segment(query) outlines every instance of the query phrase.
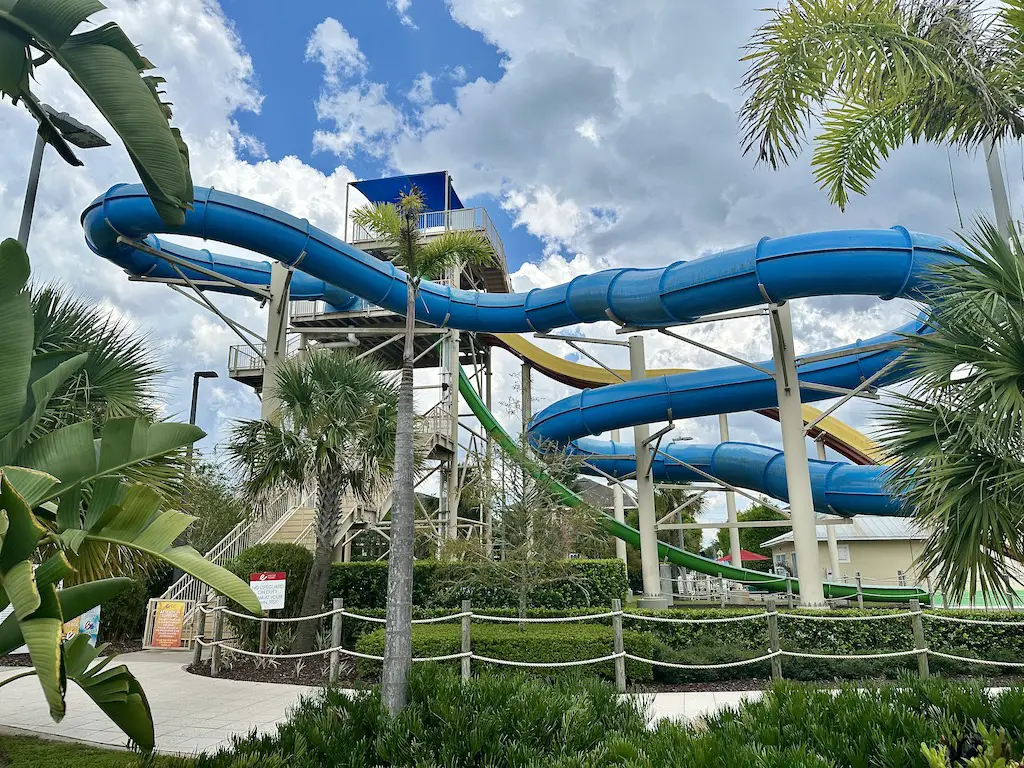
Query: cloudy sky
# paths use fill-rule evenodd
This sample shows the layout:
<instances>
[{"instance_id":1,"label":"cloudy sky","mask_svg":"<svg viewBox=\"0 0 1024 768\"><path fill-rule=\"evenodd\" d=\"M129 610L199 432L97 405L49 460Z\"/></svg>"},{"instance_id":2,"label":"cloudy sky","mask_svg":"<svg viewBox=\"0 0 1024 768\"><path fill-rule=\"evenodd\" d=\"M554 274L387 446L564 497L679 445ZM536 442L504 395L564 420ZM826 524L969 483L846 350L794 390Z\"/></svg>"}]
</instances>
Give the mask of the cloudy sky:
<instances>
[{"instance_id":1,"label":"cloudy sky","mask_svg":"<svg viewBox=\"0 0 1024 768\"><path fill-rule=\"evenodd\" d=\"M245 0L112 0L95 21L115 19L158 67L191 153L194 181L268 202L340 235L346 182L398 172L449 170L466 205L485 205L501 229L517 290L553 284L593 270L616 265L656 266L776 235L830 228L902 226L948 236L990 205L982 159L927 145L899 150L886 162L868 197L855 200L844 214L831 207L814 182L806 159L775 173L742 156L737 127L742 46L765 16L762 1L680 2L676 0L380 0L286 3ZM154 345L169 372L161 389L167 413L187 416L191 372L199 368L224 371L232 332L166 287L129 282L119 269L92 255L83 243L78 218L84 205L114 183L138 180L122 145L82 153L86 168L67 168L52 151L47 153L30 245L36 276L63 282L124 317ZM838 298L799 302L794 316L799 351L810 351L874 334L903 322L912 308L897 302ZM34 133L28 112L5 101L0 113L0 231L16 234ZM201 447L211 453L234 418L258 416L258 399L247 389L223 377L205 386L199 422L211 434ZM57 65L38 69L36 91L41 99L115 136ZM756 359L770 355L768 328L761 322L700 326L692 335ZM704 352L667 343L655 334L648 343L650 366L722 364ZM734 415L732 439L779 444L778 426L755 415ZM1023 199L1024 156L1016 144L1004 152L1015 212ZM236 317L256 329L266 324L257 303L236 298L219 302ZM511 395L518 363L502 353L497 360L498 401ZM535 381L535 410L568 392L561 385ZM699 441L713 441L718 424L709 418L680 426ZM869 427L870 409L854 403L840 414L858 427ZM594 326L586 332L608 336L611 329Z\"/></svg>"}]
</instances>

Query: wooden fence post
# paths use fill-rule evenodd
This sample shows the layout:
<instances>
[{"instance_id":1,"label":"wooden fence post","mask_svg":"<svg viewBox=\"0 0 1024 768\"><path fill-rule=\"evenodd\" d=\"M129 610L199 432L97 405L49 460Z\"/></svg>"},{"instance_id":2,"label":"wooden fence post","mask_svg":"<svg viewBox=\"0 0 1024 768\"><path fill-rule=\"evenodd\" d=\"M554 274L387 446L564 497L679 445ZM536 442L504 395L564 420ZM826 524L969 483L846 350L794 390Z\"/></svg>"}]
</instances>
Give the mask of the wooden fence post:
<instances>
[{"instance_id":1,"label":"wooden fence post","mask_svg":"<svg viewBox=\"0 0 1024 768\"><path fill-rule=\"evenodd\" d=\"M338 649L342 643L343 615L339 612L343 609L344 603L343 598L333 598L333 610L337 612L332 615L331 644L332 650L330 654L330 675L329 679L331 685L337 685L340 675L340 652Z\"/></svg>"},{"instance_id":2,"label":"wooden fence post","mask_svg":"<svg viewBox=\"0 0 1024 768\"><path fill-rule=\"evenodd\" d=\"M466 654L471 653L471 600L463 600L461 610L463 614L461 628L461 653ZM469 655L466 655L461 658L461 677L464 682L469 680L471 675L471 659Z\"/></svg>"},{"instance_id":3,"label":"wooden fence post","mask_svg":"<svg viewBox=\"0 0 1024 768\"><path fill-rule=\"evenodd\" d=\"M864 600L862 580L861 574L858 570L856 573L857 599L858 608L863 610L864 606Z\"/></svg>"},{"instance_id":4,"label":"wooden fence post","mask_svg":"<svg viewBox=\"0 0 1024 768\"><path fill-rule=\"evenodd\" d=\"M266 655L269 643L269 623L265 618L260 620L259 653Z\"/></svg>"},{"instance_id":5,"label":"wooden fence post","mask_svg":"<svg viewBox=\"0 0 1024 768\"><path fill-rule=\"evenodd\" d=\"M620 693L626 693L626 674L624 650L623 622L621 613L622 609L621 599L615 598L611 603L613 614L612 620L613 634L613 651L616 655L614 663L616 689Z\"/></svg>"},{"instance_id":6,"label":"wooden fence post","mask_svg":"<svg viewBox=\"0 0 1024 768\"><path fill-rule=\"evenodd\" d=\"M911 618L912 620L915 648L919 651L917 657L919 676L923 679L927 679L930 673L927 646L925 640L920 601L915 598L910 601L910 606L914 614Z\"/></svg>"},{"instance_id":7,"label":"wooden fence post","mask_svg":"<svg viewBox=\"0 0 1024 768\"><path fill-rule=\"evenodd\" d=\"M206 610L208 610L215 594L213 590L209 590L206 595L206 599L200 601L196 608L197 614L197 622L196 629L193 640L193 649L192 664L200 664L204 648L200 641L205 641L206 621ZM150 642L147 638L145 642Z\"/></svg>"},{"instance_id":8,"label":"wooden fence post","mask_svg":"<svg viewBox=\"0 0 1024 768\"><path fill-rule=\"evenodd\" d=\"M792 578L788 578L786 582L787 590L787 604L790 609L793 609L795 606L795 596L793 590Z\"/></svg>"},{"instance_id":9,"label":"wooden fence post","mask_svg":"<svg viewBox=\"0 0 1024 768\"><path fill-rule=\"evenodd\" d=\"M213 623L214 630L213 641L214 642L211 659L211 677L217 677L220 671L221 657L221 642L223 638L223 609L226 604L226 599L223 595L216 599L216 606L217 610L214 616Z\"/></svg>"},{"instance_id":10,"label":"wooden fence post","mask_svg":"<svg viewBox=\"0 0 1024 768\"><path fill-rule=\"evenodd\" d=\"M768 596L765 601L767 614L769 641L769 648L772 653L777 654L780 649L780 642L778 628L776 600L774 596ZM771 660L771 675L773 680L782 680L782 669L781 656L775 654Z\"/></svg>"}]
</instances>

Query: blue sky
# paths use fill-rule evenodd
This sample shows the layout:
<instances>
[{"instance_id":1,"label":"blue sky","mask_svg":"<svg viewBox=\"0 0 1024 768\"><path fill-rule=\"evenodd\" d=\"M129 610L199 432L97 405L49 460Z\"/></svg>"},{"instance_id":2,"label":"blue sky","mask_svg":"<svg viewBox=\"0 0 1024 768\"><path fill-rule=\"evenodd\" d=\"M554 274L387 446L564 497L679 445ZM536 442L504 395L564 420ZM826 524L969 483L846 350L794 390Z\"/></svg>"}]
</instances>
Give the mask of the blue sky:
<instances>
[{"instance_id":1,"label":"blue sky","mask_svg":"<svg viewBox=\"0 0 1024 768\"><path fill-rule=\"evenodd\" d=\"M337 157L325 151L315 152L310 138L319 126L314 106L321 89L323 67L303 55L308 41L316 26L329 17L337 19L358 43L369 64L368 77L386 84L389 101L411 119L417 106L404 97L421 73L431 73L434 99L443 103L454 101L456 87L480 77L491 82L501 78L501 53L480 35L455 21L443 0L419 0L407 11L415 26L402 23L399 13L381 0L342 3L321 1L284 3L265 0L225 0L222 7L242 40L253 63L256 83L264 99L259 112L238 112L235 118L242 131L258 138L272 161L291 154L327 174L337 165ZM500 231L513 270L540 254L543 244L522 227L513 228L514 219L492 194L479 194L464 199L466 206L485 206ZM389 175L396 170L388 158L377 157L361 148L346 157L346 166L362 179Z\"/></svg>"}]
</instances>

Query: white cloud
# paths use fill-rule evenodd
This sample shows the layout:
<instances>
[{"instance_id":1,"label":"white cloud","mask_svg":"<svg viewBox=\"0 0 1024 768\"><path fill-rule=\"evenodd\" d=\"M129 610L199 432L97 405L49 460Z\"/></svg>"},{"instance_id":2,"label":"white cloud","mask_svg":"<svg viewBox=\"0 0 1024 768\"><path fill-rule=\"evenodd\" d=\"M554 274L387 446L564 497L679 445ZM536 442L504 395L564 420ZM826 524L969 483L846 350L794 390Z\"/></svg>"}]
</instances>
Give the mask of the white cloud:
<instances>
[{"instance_id":1,"label":"white cloud","mask_svg":"<svg viewBox=\"0 0 1024 768\"><path fill-rule=\"evenodd\" d=\"M414 29L418 28L408 12L412 4L412 0L389 0L388 5L397 13L402 24Z\"/></svg>"},{"instance_id":2,"label":"white cloud","mask_svg":"<svg viewBox=\"0 0 1024 768\"><path fill-rule=\"evenodd\" d=\"M81 210L95 197L115 183L139 181L123 145L83 93L55 63L39 67L34 91L45 101L97 128L112 141L112 147L81 152L84 168L70 168L50 150L45 157L29 247L35 280L61 279L80 294L127 319L155 351L170 374L160 382L161 413L187 420L192 370L213 368L221 372L216 399L204 386L198 423L212 435L200 446L209 452L232 418L258 416L258 400L250 389L226 378L227 346L240 342L211 315L163 286L129 281L120 269L91 253L85 245L79 221ZM344 166L327 175L293 157L270 161L258 137L242 134L233 117L239 111L259 111L263 99L255 84L252 63L233 28L216 5L205 0L111 0L109 9L94 16L96 22L116 20L166 79L167 100L174 102L174 120L189 146L194 183L242 194L307 218L329 231L342 232L343 212L337 203L352 175ZM34 138L34 122L23 107L4 102L0 103L0 195L0 233L17 233L26 176ZM232 296L213 296L214 301L239 321L259 332L266 328L266 312L254 301ZM213 243L198 246L224 252L240 251Z\"/></svg>"},{"instance_id":3,"label":"white cloud","mask_svg":"<svg viewBox=\"0 0 1024 768\"><path fill-rule=\"evenodd\" d=\"M465 82L468 76L466 68L462 65L457 65L447 70L449 76L454 82L459 83Z\"/></svg>"},{"instance_id":4,"label":"white cloud","mask_svg":"<svg viewBox=\"0 0 1024 768\"><path fill-rule=\"evenodd\" d=\"M421 72L414 81L413 86L407 94L407 98L416 105L427 105L433 102L434 98L433 91L433 78L428 72Z\"/></svg>"},{"instance_id":5,"label":"white cloud","mask_svg":"<svg viewBox=\"0 0 1024 768\"><path fill-rule=\"evenodd\" d=\"M358 43L347 31L341 23L332 17L326 17L314 30L307 43L305 54L307 61L317 61L324 66L326 81L336 83L340 78L363 74L367 69L367 63L364 54L359 50Z\"/></svg>"},{"instance_id":6,"label":"white cloud","mask_svg":"<svg viewBox=\"0 0 1024 768\"><path fill-rule=\"evenodd\" d=\"M306 59L318 61L324 66L324 86L316 103L316 112L319 122L333 124L333 129L319 129L314 132L313 145L315 151L328 151L340 157L349 157L357 150L361 149L375 156L382 156L403 124L402 114L388 101L386 85L368 80L366 76L368 69L365 57L359 49L357 40L351 36L337 20L328 17L316 27L307 44Z\"/></svg>"}]
</instances>

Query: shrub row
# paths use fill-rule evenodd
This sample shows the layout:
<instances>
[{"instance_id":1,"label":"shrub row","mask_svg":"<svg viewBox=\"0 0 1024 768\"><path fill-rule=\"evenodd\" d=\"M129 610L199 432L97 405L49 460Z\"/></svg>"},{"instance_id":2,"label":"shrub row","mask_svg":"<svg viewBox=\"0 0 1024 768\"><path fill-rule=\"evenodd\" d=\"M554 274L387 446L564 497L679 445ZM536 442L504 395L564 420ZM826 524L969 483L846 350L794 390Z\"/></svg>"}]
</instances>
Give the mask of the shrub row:
<instances>
[{"instance_id":1,"label":"shrub row","mask_svg":"<svg viewBox=\"0 0 1024 768\"><path fill-rule=\"evenodd\" d=\"M522 628L509 624L479 624L471 627L471 646L474 653L496 659L526 662L564 662L603 657L613 653L613 635L610 626L574 623L566 625L529 624ZM461 624L456 624L414 625L412 634L413 656L421 658L454 654L461 651ZM567 673L577 675L583 672L614 680L614 663L609 661L580 668L526 670L527 674L549 677ZM653 637L647 633L628 630L622 634L626 651L649 659L653 650ZM384 646L384 629L377 629L362 636L356 644L356 650L363 654L382 655ZM651 665L627 659L626 668L627 678L634 682L647 682L654 679ZM379 674L380 662L359 660L357 667L364 678ZM474 662L474 667L488 666L487 662ZM450 666L458 666L457 661L440 663Z\"/></svg>"},{"instance_id":2,"label":"shrub row","mask_svg":"<svg viewBox=\"0 0 1024 768\"><path fill-rule=\"evenodd\" d=\"M921 745L949 749L948 760L955 765L997 765L978 756L984 745L978 725L988 726L1013 761L1024 752L1024 689L1008 689L997 695L986 692L980 685L960 685L938 680L923 682L910 678L871 690L815 690L796 684L777 685L759 701L748 701L696 723L665 721L650 729L646 704L642 699L617 697L612 687L601 682L558 678L549 684L520 675L486 673L464 685L458 675L434 665L417 665L411 677L409 705L395 717L385 712L378 691L355 693L332 689L301 702L274 733L238 737L230 749L196 758L196 768L301 768L386 766L504 766L511 768L538 766L684 766L699 768L785 766L789 768L827 768L831 766L872 766L929 767Z\"/></svg>"},{"instance_id":3,"label":"shrub row","mask_svg":"<svg viewBox=\"0 0 1024 768\"><path fill-rule=\"evenodd\" d=\"M627 589L626 573L621 560L576 560L552 564L539 564L529 580L533 585L527 596L528 605L538 608L566 609L608 605L613 598L624 599ZM415 565L413 604L424 607L458 607L463 599L470 599L477 608L510 607L518 605L519 597L511 583L495 578L490 567L434 561L417 561ZM328 596L344 598L346 606L357 608L384 608L386 603L387 579L387 562L382 562L334 563L329 583Z\"/></svg>"}]
</instances>

